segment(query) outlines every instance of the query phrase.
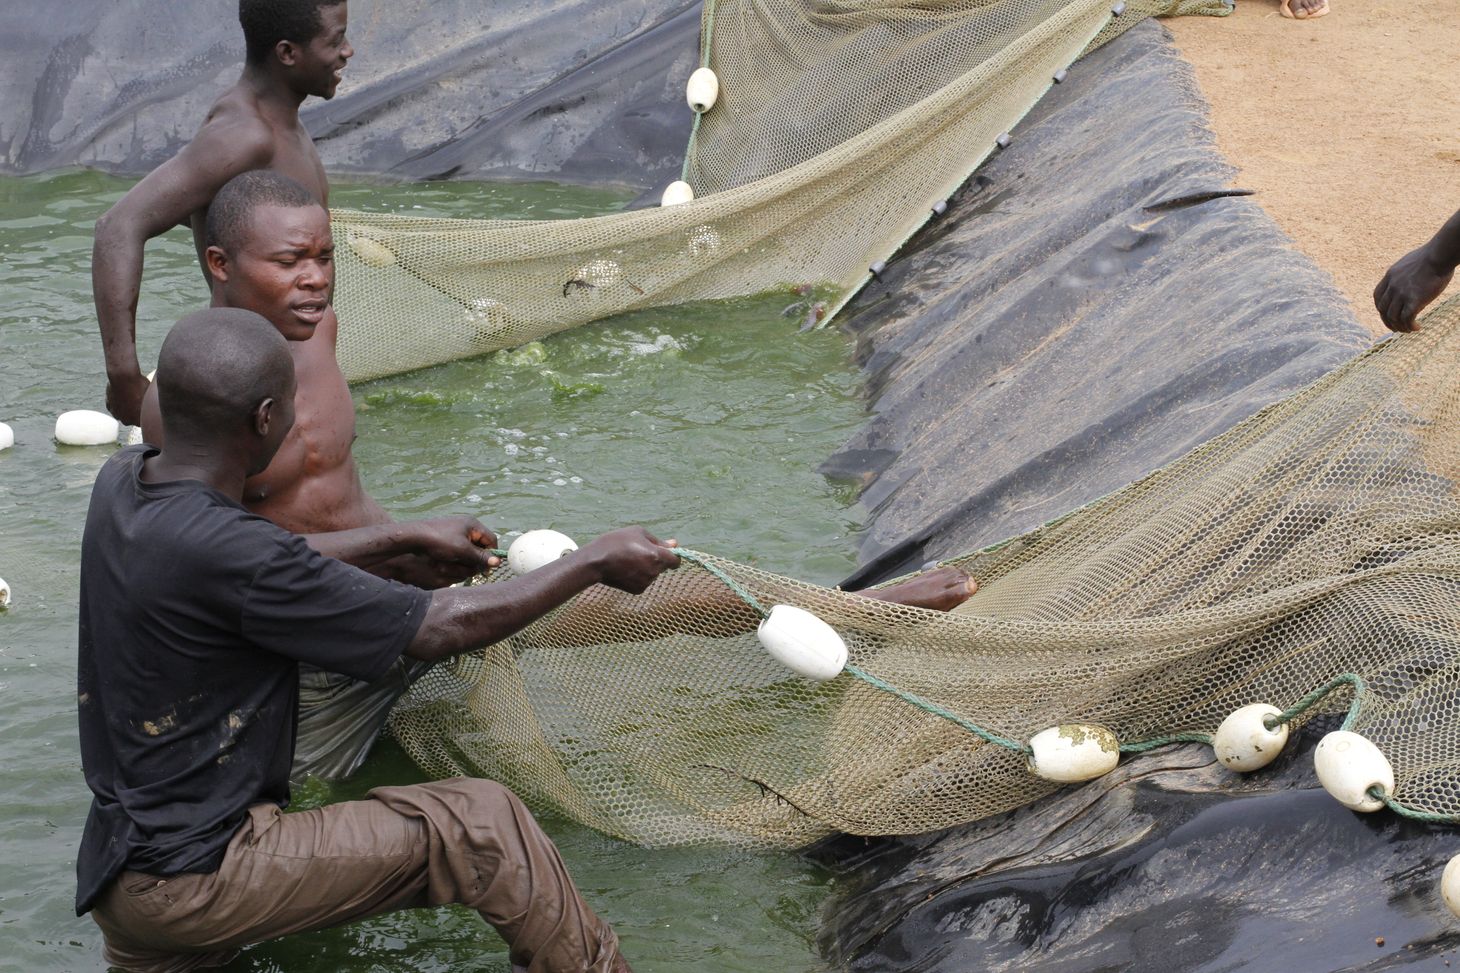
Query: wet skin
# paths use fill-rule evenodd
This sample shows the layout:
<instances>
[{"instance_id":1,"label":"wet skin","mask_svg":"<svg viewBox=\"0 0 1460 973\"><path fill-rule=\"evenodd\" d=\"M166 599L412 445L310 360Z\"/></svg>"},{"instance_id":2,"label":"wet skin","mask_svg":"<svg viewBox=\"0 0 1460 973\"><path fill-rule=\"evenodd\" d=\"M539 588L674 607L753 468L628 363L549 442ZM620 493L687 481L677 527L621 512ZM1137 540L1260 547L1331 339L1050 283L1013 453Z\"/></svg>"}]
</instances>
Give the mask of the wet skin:
<instances>
[{"instance_id":1,"label":"wet skin","mask_svg":"<svg viewBox=\"0 0 1460 973\"><path fill-rule=\"evenodd\" d=\"M195 137L176 155L139 182L97 222L93 255L93 290L108 375L107 409L122 422L138 423L142 397L148 385L138 365L135 346L135 323L145 241L177 225L190 226L207 275L203 230L206 209L217 192L231 177L260 167L278 171L304 185L327 207L329 185L316 149L298 117L299 106L307 96L332 98L353 50L346 37L347 4L320 8L321 33L305 44L281 41L263 64L247 64L239 80L214 103Z\"/></svg>"},{"instance_id":2,"label":"wet skin","mask_svg":"<svg viewBox=\"0 0 1460 973\"><path fill-rule=\"evenodd\" d=\"M311 534L385 523L391 518L364 490L351 450L356 433L353 401L335 355L339 324L330 305L334 284L333 246L328 217L322 207L259 206L252 214L234 255L215 247L204 255L213 282L213 306L243 308L263 315L288 340L297 380L294 426L266 470L247 479L242 500L248 508L293 533ZM156 444L161 436L155 389L149 389L143 407L143 437Z\"/></svg>"},{"instance_id":3,"label":"wet skin","mask_svg":"<svg viewBox=\"0 0 1460 973\"><path fill-rule=\"evenodd\" d=\"M297 379L292 427L266 469L247 478L241 499L250 510L293 532L305 535L316 549L377 574L430 588L446 586L481 572L495 561L485 552L496 545L495 535L470 517L396 523L363 488L352 450L356 433L354 405L335 354L339 326L331 305L334 282L333 245L328 216L322 206L295 207L264 205L254 208L231 253L218 245L207 249L204 256L213 287L213 307L248 309L265 317L287 340ZM144 440L162 446L165 440L154 386L145 394L141 415Z\"/></svg>"}]
</instances>

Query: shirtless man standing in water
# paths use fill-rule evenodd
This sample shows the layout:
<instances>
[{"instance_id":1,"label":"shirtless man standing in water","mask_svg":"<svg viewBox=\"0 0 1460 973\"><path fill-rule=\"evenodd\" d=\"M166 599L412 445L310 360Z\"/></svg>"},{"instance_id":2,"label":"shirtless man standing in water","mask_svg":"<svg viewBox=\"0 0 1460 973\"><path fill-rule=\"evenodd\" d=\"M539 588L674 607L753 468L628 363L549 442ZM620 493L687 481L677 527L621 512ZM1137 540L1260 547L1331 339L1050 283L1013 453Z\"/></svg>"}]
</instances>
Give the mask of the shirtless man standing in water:
<instances>
[{"instance_id":1,"label":"shirtless man standing in water","mask_svg":"<svg viewBox=\"0 0 1460 973\"><path fill-rule=\"evenodd\" d=\"M299 118L299 107L308 96L332 98L353 50L346 36L348 8L344 0L239 0L239 17L245 37L246 62L239 80L217 100L192 142L138 183L96 223L93 259L93 290L106 361L108 410L123 423L139 424L149 383L142 375L135 350L136 316L145 242L180 224L189 226L216 306L238 306L264 315L288 338L298 381L295 425L267 470L249 481L244 499L250 510L293 532L307 535L315 549L381 575L427 587L441 587L479 572L492 561L487 552L496 539L477 522L467 517L397 525L363 488L353 459L354 407L334 353L339 324L330 303L334 275L320 246L319 222L328 238L328 181L315 147ZM344 777L362 761L390 705L408 683L411 673L393 671L373 688L319 669L304 673L296 772ZM310 207L273 207L274 216L309 212L312 225L268 226L264 235L272 250L234 253L230 280L220 290L207 263L206 220L211 202L233 177L262 168L287 177L305 193ZM156 412L144 433L161 444Z\"/></svg>"},{"instance_id":2,"label":"shirtless man standing in water","mask_svg":"<svg viewBox=\"0 0 1460 973\"><path fill-rule=\"evenodd\" d=\"M224 184L240 173L265 167L289 176L308 190L327 208L329 183L314 145L299 118L299 107L309 95L332 99L353 49L346 38L347 4L341 0L240 0L239 15L246 42L246 63L240 79L216 101L192 142L138 183L96 223L93 257L93 289L108 375L106 402L110 413L123 423L138 424L142 398L148 385L138 365L135 342L136 314L146 241L178 225L190 225L206 280L204 221L209 203Z\"/></svg>"}]
</instances>

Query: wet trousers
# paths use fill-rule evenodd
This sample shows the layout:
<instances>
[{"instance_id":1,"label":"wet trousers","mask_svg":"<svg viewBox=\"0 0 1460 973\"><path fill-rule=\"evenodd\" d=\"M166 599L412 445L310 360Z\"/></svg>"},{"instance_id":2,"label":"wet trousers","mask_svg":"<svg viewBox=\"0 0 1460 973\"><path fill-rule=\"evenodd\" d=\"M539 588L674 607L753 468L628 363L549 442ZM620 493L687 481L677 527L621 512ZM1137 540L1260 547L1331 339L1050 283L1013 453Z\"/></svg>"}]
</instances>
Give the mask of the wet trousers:
<instances>
[{"instance_id":1,"label":"wet trousers","mask_svg":"<svg viewBox=\"0 0 1460 973\"><path fill-rule=\"evenodd\" d=\"M582 901L555 847L527 810L507 788L487 780L461 778L412 786L376 788L364 799L286 815L272 804L256 805L235 834L216 873L160 876L124 871L103 895L92 912L105 937L105 959L113 966L140 973L181 973L228 962L240 947L293 933L338 925L388 911L456 903L476 909L507 940L513 965L530 973L611 973L622 970L615 933Z\"/></svg>"}]
</instances>

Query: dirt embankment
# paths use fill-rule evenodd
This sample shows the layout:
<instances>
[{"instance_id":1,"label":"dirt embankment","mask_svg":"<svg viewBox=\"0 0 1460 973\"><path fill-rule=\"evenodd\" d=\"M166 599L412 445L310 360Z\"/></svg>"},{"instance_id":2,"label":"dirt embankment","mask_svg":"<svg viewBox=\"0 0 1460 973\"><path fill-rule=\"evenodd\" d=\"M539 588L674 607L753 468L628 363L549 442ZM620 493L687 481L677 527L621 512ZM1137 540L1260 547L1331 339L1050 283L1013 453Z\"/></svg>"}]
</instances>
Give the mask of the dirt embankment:
<instances>
[{"instance_id":1,"label":"dirt embankment","mask_svg":"<svg viewBox=\"0 0 1460 973\"><path fill-rule=\"evenodd\" d=\"M1364 324L1380 334L1385 333L1372 304L1371 292L1385 269L1397 258L1426 240L1460 205L1460 6L1453 0L1331 0L1331 15L1302 23L1280 17L1276 0L1240 0L1236 12L1226 19L1191 17L1166 21L1212 107L1212 122L1221 150L1240 171L1235 184L1258 191L1260 202L1306 254L1331 273Z\"/></svg>"}]
</instances>

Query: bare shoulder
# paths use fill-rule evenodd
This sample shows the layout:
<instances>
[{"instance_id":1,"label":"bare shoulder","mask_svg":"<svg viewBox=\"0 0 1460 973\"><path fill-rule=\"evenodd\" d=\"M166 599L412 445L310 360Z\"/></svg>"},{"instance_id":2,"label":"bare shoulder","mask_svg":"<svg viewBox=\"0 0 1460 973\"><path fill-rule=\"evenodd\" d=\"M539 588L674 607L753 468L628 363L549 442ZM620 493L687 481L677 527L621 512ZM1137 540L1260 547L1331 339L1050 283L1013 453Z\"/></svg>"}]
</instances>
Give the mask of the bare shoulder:
<instances>
[{"instance_id":1,"label":"bare shoulder","mask_svg":"<svg viewBox=\"0 0 1460 973\"><path fill-rule=\"evenodd\" d=\"M279 140L277 134L260 113L250 96L235 87L224 93L214 104L194 138L185 148L184 152L222 166L232 174L268 166L276 152Z\"/></svg>"},{"instance_id":2,"label":"bare shoulder","mask_svg":"<svg viewBox=\"0 0 1460 973\"><path fill-rule=\"evenodd\" d=\"M335 359L337 369L338 365L335 358L338 342L339 324L336 312L332 304L327 310L316 329L315 337L324 339L327 343L332 359Z\"/></svg>"}]
</instances>

